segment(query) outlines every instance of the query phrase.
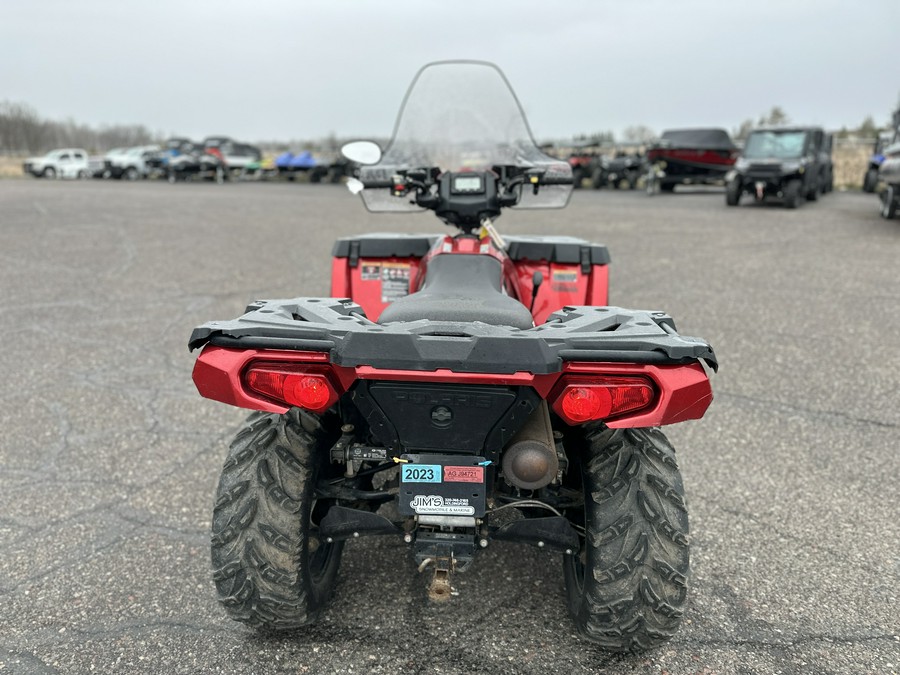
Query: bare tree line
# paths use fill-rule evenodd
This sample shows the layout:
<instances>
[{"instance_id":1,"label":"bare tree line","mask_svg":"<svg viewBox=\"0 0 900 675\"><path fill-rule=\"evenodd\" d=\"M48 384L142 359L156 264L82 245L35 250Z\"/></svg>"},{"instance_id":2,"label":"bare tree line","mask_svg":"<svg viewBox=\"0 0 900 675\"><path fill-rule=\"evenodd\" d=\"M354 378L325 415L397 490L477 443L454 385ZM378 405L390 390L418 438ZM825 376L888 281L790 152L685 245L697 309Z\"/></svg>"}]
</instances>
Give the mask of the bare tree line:
<instances>
[{"instance_id":1,"label":"bare tree line","mask_svg":"<svg viewBox=\"0 0 900 675\"><path fill-rule=\"evenodd\" d=\"M97 128L71 121L60 122L42 119L34 108L24 103L1 101L0 106L0 154L12 155L37 154L61 147L77 147L99 153L115 147L143 145L159 142L158 137L142 125L116 125Z\"/></svg>"}]
</instances>

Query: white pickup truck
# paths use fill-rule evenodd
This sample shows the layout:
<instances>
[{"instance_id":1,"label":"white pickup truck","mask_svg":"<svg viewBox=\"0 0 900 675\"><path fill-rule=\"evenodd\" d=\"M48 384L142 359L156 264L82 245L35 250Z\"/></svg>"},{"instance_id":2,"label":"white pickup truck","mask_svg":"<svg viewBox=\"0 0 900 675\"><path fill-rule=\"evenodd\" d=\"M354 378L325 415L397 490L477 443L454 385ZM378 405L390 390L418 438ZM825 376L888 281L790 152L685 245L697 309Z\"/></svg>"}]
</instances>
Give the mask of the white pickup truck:
<instances>
[{"instance_id":1,"label":"white pickup truck","mask_svg":"<svg viewBox=\"0 0 900 675\"><path fill-rule=\"evenodd\" d=\"M23 165L23 169L26 174L30 174L36 177L53 178L85 178L89 176L88 153L83 149L70 148L53 150L41 157L28 158Z\"/></svg>"}]
</instances>

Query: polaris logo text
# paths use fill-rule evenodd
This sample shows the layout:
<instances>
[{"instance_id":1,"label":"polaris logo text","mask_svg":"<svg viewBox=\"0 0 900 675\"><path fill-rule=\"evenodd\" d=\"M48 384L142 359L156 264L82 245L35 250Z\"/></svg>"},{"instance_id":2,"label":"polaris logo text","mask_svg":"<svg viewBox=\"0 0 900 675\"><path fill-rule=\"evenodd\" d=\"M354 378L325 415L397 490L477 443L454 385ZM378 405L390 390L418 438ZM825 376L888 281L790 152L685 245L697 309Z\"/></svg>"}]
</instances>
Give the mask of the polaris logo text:
<instances>
[{"instance_id":1,"label":"polaris logo text","mask_svg":"<svg viewBox=\"0 0 900 675\"><path fill-rule=\"evenodd\" d=\"M492 400L490 396L482 395L450 394L444 394L424 392L408 392L396 391L391 394L395 401L417 405L465 407L488 408L492 407Z\"/></svg>"}]
</instances>

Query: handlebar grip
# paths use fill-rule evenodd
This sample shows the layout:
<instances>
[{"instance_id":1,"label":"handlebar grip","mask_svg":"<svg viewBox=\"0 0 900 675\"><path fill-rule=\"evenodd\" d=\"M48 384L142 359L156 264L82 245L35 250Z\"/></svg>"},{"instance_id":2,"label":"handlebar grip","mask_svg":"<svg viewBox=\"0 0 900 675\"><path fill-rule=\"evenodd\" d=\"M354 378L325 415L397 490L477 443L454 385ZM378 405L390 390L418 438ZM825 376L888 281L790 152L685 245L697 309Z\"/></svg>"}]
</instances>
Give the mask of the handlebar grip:
<instances>
[{"instance_id":1,"label":"handlebar grip","mask_svg":"<svg viewBox=\"0 0 900 675\"><path fill-rule=\"evenodd\" d=\"M573 185L574 183L573 177L569 176L563 177L551 177L543 176L540 180L540 185L544 186L557 185Z\"/></svg>"},{"instance_id":2,"label":"handlebar grip","mask_svg":"<svg viewBox=\"0 0 900 675\"><path fill-rule=\"evenodd\" d=\"M369 189L381 189L385 188L390 189L394 187L395 183L390 180L386 181L382 180L373 180L361 180L364 188Z\"/></svg>"}]
</instances>

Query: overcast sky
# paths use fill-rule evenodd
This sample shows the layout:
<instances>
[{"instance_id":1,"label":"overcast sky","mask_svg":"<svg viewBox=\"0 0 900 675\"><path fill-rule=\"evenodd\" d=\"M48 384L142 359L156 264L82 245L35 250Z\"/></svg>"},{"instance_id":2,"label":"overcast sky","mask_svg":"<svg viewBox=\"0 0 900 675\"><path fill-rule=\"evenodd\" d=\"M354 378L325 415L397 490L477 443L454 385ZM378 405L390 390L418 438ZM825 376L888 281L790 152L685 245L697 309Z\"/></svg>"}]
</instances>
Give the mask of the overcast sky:
<instances>
[{"instance_id":1,"label":"overcast sky","mask_svg":"<svg viewBox=\"0 0 900 675\"><path fill-rule=\"evenodd\" d=\"M731 129L779 104L794 122L856 127L868 114L885 125L900 93L900 0L636 0L609 2L598 0L416 0L406 3L369 0L257 0L248 3L220 0L0 0L0 99L29 103L43 116L92 124L144 124L153 131L195 137L223 134L247 141L389 134L404 91L419 67L428 61L455 58L482 59L498 63L516 89L537 139L555 138L644 124L659 132L666 127L716 125Z\"/></svg>"}]
</instances>

